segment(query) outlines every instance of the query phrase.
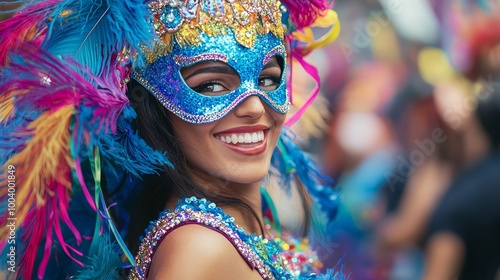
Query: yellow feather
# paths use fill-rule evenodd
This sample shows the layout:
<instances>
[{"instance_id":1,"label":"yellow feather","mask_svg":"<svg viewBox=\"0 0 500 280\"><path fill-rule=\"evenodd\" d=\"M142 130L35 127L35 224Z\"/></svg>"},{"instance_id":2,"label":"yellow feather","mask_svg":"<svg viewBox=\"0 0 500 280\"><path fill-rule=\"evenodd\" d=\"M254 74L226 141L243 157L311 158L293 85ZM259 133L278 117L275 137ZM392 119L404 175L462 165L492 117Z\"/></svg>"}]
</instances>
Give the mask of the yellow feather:
<instances>
[{"instance_id":1,"label":"yellow feather","mask_svg":"<svg viewBox=\"0 0 500 280\"><path fill-rule=\"evenodd\" d=\"M3 123L7 122L10 118L14 116L14 103L15 99L14 96L21 95L23 91L12 89L0 95L0 124Z\"/></svg>"},{"instance_id":2,"label":"yellow feather","mask_svg":"<svg viewBox=\"0 0 500 280\"><path fill-rule=\"evenodd\" d=\"M0 100L0 123L4 123L8 121L13 115L14 111L14 98L12 97L8 97L10 98L2 98L2 100Z\"/></svg>"},{"instance_id":3,"label":"yellow feather","mask_svg":"<svg viewBox=\"0 0 500 280\"><path fill-rule=\"evenodd\" d=\"M47 198L55 195L53 190L49 189L50 183L55 181L64 186L68 195L71 190L71 178L68 178L68 174L73 166L73 162L70 153L70 132L69 127L72 115L75 107L71 104L60 108L56 111L42 113L39 118L30 123L28 133L33 136L26 144L25 148L5 163L4 169L9 165L15 166L16 170L16 201L22 201L22 204L18 203L16 211L17 225L21 224L29 210L34 206L41 207L45 204ZM4 238L8 232L6 230L6 226L2 225L0 232L0 238ZM7 189L3 187L0 191L0 195L6 195ZM6 181L3 177L1 184L5 185Z\"/></svg>"}]
</instances>

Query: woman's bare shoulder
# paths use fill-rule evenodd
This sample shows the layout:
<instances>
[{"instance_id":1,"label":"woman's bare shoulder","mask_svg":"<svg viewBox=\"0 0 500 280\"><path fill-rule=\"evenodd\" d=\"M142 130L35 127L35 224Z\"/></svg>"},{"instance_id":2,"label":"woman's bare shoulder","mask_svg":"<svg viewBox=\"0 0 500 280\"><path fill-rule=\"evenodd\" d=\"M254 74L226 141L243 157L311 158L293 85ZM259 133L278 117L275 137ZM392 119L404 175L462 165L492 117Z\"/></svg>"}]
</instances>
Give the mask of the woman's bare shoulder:
<instances>
[{"instance_id":1,"label":"woman's bare shoulder","mask_svg":"<svg viewBox=\"0 0 500 280\"><path fill-rule=\"evenodd\" d=\"M199 225L194 224L179 227L167 235L162 242L155 253L152 261L150 270L148 275L148 279L229 279L262 279L256 270L253 270L226 237L220 233L212 229Z\"/></svg>"}]
</instances>

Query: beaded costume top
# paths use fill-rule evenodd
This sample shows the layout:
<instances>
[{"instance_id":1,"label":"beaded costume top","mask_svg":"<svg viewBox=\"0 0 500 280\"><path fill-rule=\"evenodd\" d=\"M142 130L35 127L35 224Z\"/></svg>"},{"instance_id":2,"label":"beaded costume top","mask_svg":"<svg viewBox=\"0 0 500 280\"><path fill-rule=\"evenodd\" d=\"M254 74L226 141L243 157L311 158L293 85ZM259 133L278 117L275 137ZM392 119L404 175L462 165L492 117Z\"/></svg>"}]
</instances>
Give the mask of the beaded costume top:
<instances>
[{"instance_id":1,"label":"beaded costume top","mask_svg":"<svg viewBox=\"0 0 500 280\"><path fill-rule=\"evenodd\" d=\"M136 259L137 265L130 275L130 279L146 279L153 255L163 239L171 232L181 226L189 224L198 224L212 229L220 233L229 240L252 269L256 269L263 279L314 279L321 265L315 254L311 251L298 252L294 249L304 247L293 244L293 240L286 242L284 237L274 237L268 236L264 237L246 233L243 228L236 225L234 218L226 214L215 204L203 198L199 199L193 197L180 200L175 210L166 210L162 212L157 220L151 223L141 241Z\"/></svg>"}]
</instances>

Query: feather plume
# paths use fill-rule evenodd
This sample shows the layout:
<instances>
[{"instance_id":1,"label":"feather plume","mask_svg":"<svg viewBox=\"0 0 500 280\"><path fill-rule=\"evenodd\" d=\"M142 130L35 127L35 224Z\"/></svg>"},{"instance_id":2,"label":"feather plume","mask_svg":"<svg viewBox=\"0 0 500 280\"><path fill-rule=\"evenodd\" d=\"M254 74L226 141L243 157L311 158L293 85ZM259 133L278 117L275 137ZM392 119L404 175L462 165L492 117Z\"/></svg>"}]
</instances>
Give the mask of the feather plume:
<instances>
[{"instance_id":1,"label":"feather plume","mask_svg":"<svg viewBox=\"0 0 500 280\"><path fill-rule=\"evenodd\" d=\"M23 111L17 110L15 117L10 118L8 122L0 123L0 126L2 133L0 133L0 166L4 163L10 158L17 152L23 148L25 143L30 139L30 136L22 136L17 133L19 131L19 127L25 127L31 122L39 116L39 113L33 110L29 110ZM2 201L4 202L0 202L0 211L2 213L6 211L6 201ZM5 204L5 208L1 208L3 205L1 204ZM1 114L1 107L0 112Z\"/></svg>"},{"instance_id":2,"label":"feather plume","mask_svg":"<svg viewBox=\"0 0 500 280\"><path fill-rule=\"evenodd\" d=\"M24 202L18 205L15 214L19 224L25 219L29 222L22 225L25 231L21 236L22 240L29 240L29 244L21 260L21 264L23 268L23 277L29 280L33 269L37 250L40 243L46 237L45 254L44 260L49 257L52 244L52 234L55 233L64 250L69 254L62 236L59 221L62 220L72 231L78 239L79 234L69 218L67 212L71 189L71 182L68 178L71 172L72 161L69 155L69 124L74 108L71 104L52 112L46 112L28 126L29 131L25 132L33 135L22 152L17 154L7 161L5 166L11 165L15 167L17 180L16 200ZM8 234L5 230L8 216L6 212L0 219L2 227L0 234L4 239ZM3 187L0 191L0 196L5 197L7 193L7 189ZM43 274L44 267L42 262L39 269L39 276Z\"/></svg>"},{"instance_id":3,"label":"feather plume","mask_svg":"<svg viewBox=\"0 0 500 280\"><path fill-rule=\"evenodd\" d=\"M37 276L42 278L49 259L51 249L55 241L69 257L78 263L77 256L81 254L72 247L65 243L61 228L63 223L68 227L77 240L77 246L81 241L80 234L69 218L68 211L72 190L72 171L77 176L80 186L91 206L96 207L85 185L85 180L81 170L80 163L85 157L83 152L96 145L103 149L103 159L111 165L117 160L123 162L123 166L135 175L155 172L155 166L170 164L164 154L152 150L137 134L131 133L131 123L136 114L131 107L127 106L128 100L117 76L107 75L107 79L96 77L90 71L69 58L62 61L34 45L27 44L22 48L13 50L7 66L2 72L0 90L2 98L15 96L13 105L16 115L5 122L11 132L10 136L19 138L12 147L2 146L3 150L9 150L11 154L3 166L14 165L18 171L16 199L24 202L18 206L16 214L18 225L22 224L23 232L21 238L29 243L21 259L24 278L29 279L33 271L38 248L44 247L44 253L38 267ZM34 110L41 113L33 121L21 120L19 113ZM7 188L0 188L0 197L2 201L6 200ZM0 236L3 241L8 236L4 226L0 230ZM5 213L0 219L0 225L6 225L7 217ZM16 121L18 126L11 127ZM108 73L117 73L109 69ZM1 184L6 185L4 179Z\"/></svg>"},{"instance_id":4,"label":"feather plume","mask_svg":"<svg viewBox=\"0 0 500 280\"><path fill-rule=\"evenodd\" d=\"M300 30L305 27L310 26L323 11L331 7L331 6L327 1L323 0L282 0L282 2L286 7L288 11L291 20L296 29Z\"/></svg>"},{"instance_id":5,"label":"feather plume","mask_svg":"<svg viewBox=\"0 0 500 280\"><path fill-rule=\"evenodd\" d=\"M120 161L120 166L125 169L133 175L138 177L142 174L153 174L160 168L167 165L173 168L173 166L168 159L165 154L155 150L150 147L146 143L137 133L133 132L131 125L132 118L135 118L135 111L128 105L123 112L122 116L117 120L118 132L115 134L109 134L101 138L98 144L104 162L103 163L111 171L115 170L113 166Z\"/></svg>"},{"instance_id":6,"label":"feather plume","mask_svg":"<svg viewBox=\"0 0 500 280\"><path fill-rule=\"evenodd\" d=\"M92 122L97 122L96 132L103 130L104 134L111 132L116 134L116 125L118 116L120 115L123 109L129 102L125 92L126 88L121 86L120 81L124 78L118 76L119 72L110 70L105 70L109 74L105 77L98 77L94 76L88 71L86 71L86 75L90 80L92 84L98 85L97 89L90 92L82 92L83 105L82 110L84 108L93 109L89 113L91 114ZM117 64L115 69L120 67Z\"/></svg>"},{"instance_id":7,"label":"feather plume","mask_svg":"<svg viewBox=\"0 0 500 280\"><path fill-rule=\"evenodd\" d=\"M344 261L345 256L341 258L340 258L337 263L334 267L327 270L326 273L318 275L317 277L313 277L312 279L317 280L347 280L349 279L351 275L350 273L346 275L344 271L345 265L345 259Z\"/></svg>"},{"instance_id":8,"label":"feather plume","mask_svg":"<svg viewBox=\"0 0 500 280\"><path fill-rule=\"evenodd\" d=\"M119 257L116 246L110 239L110 235L104 234L99 238L99 242L95 248L89 252L87 263L84 269L74 278L81 280L96 280L94 279L110 280L121 279L117 268L123 265Z\"/></svg>"},{"instance_id":9,"label":"feather plume","mask_svg":"<svg viewBox=\"0 0 500 280\"><path fill-rule=\"evenodd\" d=\"M279 139L278 148L274 151L271 162L274 169L278 171L284 186L289 186L291 180L295 180L295 175L305 187L315 202L319 205L321 210L327 215L330 221L336 216L338 203L338 192L329 186L334 182L331 178L321 174L320 167L315 161L294 142L296 137L288 128L284 128Z\"/></svg>"},{"instance_id":10,"label":"feather plume","mask_svg":"<svg viewBox=\"0 0 500 280\"><path fill-rule=\"evenodd\" d=\"M65 243L61 230L61 223L65 224L77 239L78 244L81 240L79 233L69 218L68 210L71 193L71 174L73 166L70 150L70 126L75 110L75 105L80 103L79 90L95 89L92 85L76 75L74 70L61 64L59 60L37 49L28 48L16 50L4 71L10 78L0 85L0 92L7 92L13 88L17 91L15 106L21 112L31 109L38 108L40 115L25 127L19 127L16 132L12 132L12 136L29 140L12 149L17 152L3 164L3 169L12 164L16 169L16 200L24 202L18 204L16 210L17 225L22 225L23 229L22 240L30 240L21 260L21 264L24 278L31 279L37 251L45 238L45 253L38 269L38 277L42 278L55 237L63 250L70 258L74 258L71 253L79 253ZM7 236L5 225L8 217L6 212L0 218L0 236L3 241ZM5 199L8 194L7 188L3 187L0 190L0 197ZM19 54L23 54L26 58L22 60ZM3 179L0 185L7 186ZM77 89L75 85L80 86L84 89Z\"/></svg>"},{"instance_id":11,"label":"feather plume","mask_svg":"<svg viewBox=\"0 0 500 280\"><path fill-rule=\"evenodd\" d=\"M28 7L11 18L0 22L0 42L3 42L0 45L0 66L4 66L6 64L8 57L8 52L17 48L26 42L31 42L39 45L44 36L44 29L41 25L54 5L61 0L51 0L49 1L44 1Z\"/></svg>"},{"instance_id":12,"label":"feather plume","mask_svg":"<svg viewBox=\"0 0 500 280\"><path fill-rule=\"evenodd\" d=\"M14 89L8 89L5 93L0 95L0 124L4 124L8 122L14 115L14 102L15 98L14 97L19 94L21 94L20 92Z\"/></svg>"},{"instance_id":13,"label":"feather plume","mask_svg":"<svg viewBox=\"0 0 500 280\"><path fill-rule=\"evenodd\" d=\"M106 74L106 70L113 70L112 65L116 54L127 48L139 49L140 43L145 42L151 42L155 33L151 31L152 27L147 23L146 19L149 12L147 7L142 0L115 0L101 1L65 0L54 11L52 15L54 20L50 23L46 39L42 47L56 56L70 56L82 65L86 65L94 75L99 76Z\"/></svg>"},{"instance_id":14,"label":"feather plume","mask_svg":"<svg viewBox=\"0 0 500 280\"><path fill-rule=\"evenodd\" d=\"M48 110L55 110L59 107L68 104L74 104L78 110L82 104L90 113L83 116L82 123L86 124L86 129L92 129L98 132L102 129L106 132L110 131L115 132L117 119L124 107L129 102L125 94L125 89L120 87L120 79L114 71L109 70L110 74L107 79L96 77L86 68L69 58L65 58L65 62L34 46L26 45L10 53L12 62L2 73L7 77L1 86L5 93L0 96L0 108L4 108L0 113L8 116L7 112L12 110L9 101L14 95L16 98L15 107L19 109L32 106L36 108ZM83 72L83 76L78 72Z\"/></svg>"}]
</instances>

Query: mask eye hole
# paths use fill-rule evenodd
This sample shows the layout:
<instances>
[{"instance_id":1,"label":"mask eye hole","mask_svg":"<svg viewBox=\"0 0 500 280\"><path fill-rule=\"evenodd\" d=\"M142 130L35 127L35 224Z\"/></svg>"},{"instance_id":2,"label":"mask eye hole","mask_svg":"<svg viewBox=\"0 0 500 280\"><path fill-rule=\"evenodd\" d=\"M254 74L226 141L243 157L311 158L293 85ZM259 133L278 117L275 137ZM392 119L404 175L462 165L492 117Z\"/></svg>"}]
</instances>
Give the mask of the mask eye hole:
<instances>
[{"instance_id":1,"label":"mask eye hole","mask_svg":"<svg viewBox=\"0 0 500 280\"><path fill-rule=\"evenodd\" d=\"M181 69L181 74L186 84L193 90L201 94L212 96L222 95L231 92L238 88L241 83L240 77L237 71L226 63L218 61L203 61Z\"/></svg>"},{"instance_id":2,"label":"mask eye hole","mask_svg":"<svg viewBox=\"0 0 500 280\"><path fill-rule=\"evenodd\" d=\"M265 64L259 76L259 80L258 82L259 88L265 91L272 91L277 89L280 85L282 81L283 70L284 66L284 61L283 57L279 56L273 56L269 61L269 62Z\"/></svg>"}]
</instances>

